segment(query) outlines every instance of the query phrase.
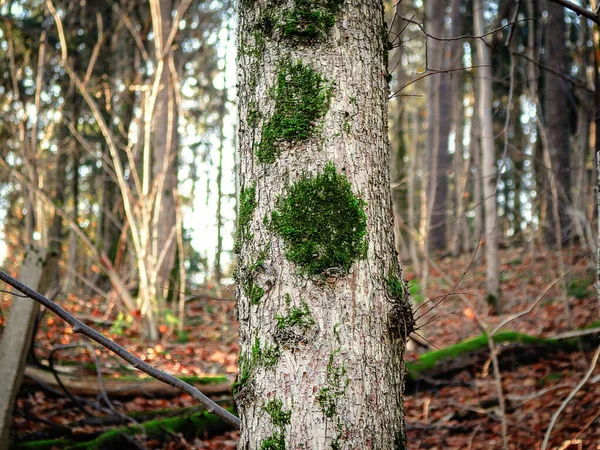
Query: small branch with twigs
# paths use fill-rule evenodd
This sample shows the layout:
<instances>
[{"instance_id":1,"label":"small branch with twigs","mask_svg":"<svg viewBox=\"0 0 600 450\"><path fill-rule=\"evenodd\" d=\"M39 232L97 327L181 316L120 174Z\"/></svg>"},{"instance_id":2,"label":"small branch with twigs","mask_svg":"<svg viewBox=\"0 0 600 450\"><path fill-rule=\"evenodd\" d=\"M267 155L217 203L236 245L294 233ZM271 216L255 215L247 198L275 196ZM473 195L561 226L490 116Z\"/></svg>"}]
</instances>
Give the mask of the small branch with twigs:
<instances>
[{"instance_id":1,"label":"small branch with twigs","mask_svg":"<svg viewBox=\"0 0 600 450\"><path fill-rule=\"evenodd\" d=\"M137 369L152 377L186 393L196 400L210 412L236 428L240 427L240 419L215 403L195 387L171 375L159 370L143 361L114 342L78 320L63 308L43 295L23 284L0 269L0 279L27 297L39 303L58 316L73 327L73 333L79 333L88 337L114 353Z\"/></svg>"}]
</instances>

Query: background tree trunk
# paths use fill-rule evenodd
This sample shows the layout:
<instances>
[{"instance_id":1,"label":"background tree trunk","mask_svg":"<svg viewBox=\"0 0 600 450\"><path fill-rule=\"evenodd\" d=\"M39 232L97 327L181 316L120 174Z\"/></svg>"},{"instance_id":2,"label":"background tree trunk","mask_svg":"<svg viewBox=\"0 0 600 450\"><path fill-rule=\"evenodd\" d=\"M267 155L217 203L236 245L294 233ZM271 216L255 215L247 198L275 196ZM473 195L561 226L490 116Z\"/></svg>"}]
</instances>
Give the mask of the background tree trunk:
<instances>
[{"instance_id":1,"label":"background tree trunk","mask_svg":"<svg viewBox=\"0 0 600 450\"><path fill-rule=\"evenodd\" d=\"M448 194L448 172L450 161L448 150L449 137L452 120L452 111L453 103L450 74L443 73L428 77L427 81L428 115L427 138L428 184L427 188L428 216L428 230L427 245L429 251L445 250L447 246ZM451 43L427 37L427 65L430 70L443 70L450 69L453 62L449 57L451 53ZM427 30L429 34L441 38L446 37L445 18L446 5L447 1L439 1L427 0L426 5L426 18Z\"/></svg>"},{"instance_id":2,"label":"background tree trunk","mask_svg":"<svg viewBox=\"0 0 600 450\"><path fill-rule=\"evenodd\" d=\"M570 159L571 146L570 141L570 114L571 106L568 96L570 95L568 84L563 78L548 71L544 71L544 88L543 117L552 168L546 168L548 177L555 177L558 194L558 200L559 224L554 219L552 214L554 201L550 192L546 192L546 212L544 232L545 243L554 247L556 230L559 225L562 242L564 244L568 241L570 233L570 219L568 214L571 170ZM549 1L547 5L548 17L545 29L545 51L546 65L561 74L567 74L568 60L567 50L565 41L566 31L564 7Z\"/></svg>"},{"instance_id":3,"label":"background tree trunk","mask_svg":"<svg viewBox=\"0 0 600 450\"><path fill-rule=\"evenodd\" d=\"M498 238L496 203L496 188L497 184L496 171L496 161L493 128L492 105L492 78L490 50L482 39L478 39L476 43L477 53L477 64L481 67L477 68L477 113L479 117L481 136L481 176L477 181L483 184L483 193L485 244L484 248L486 259L486 289L488 302L495 312L500 313L499 294L499 271ZM476 35L484 35L483 6L481 0L474 0L474 29Z\"/></svg>"},{"instance_id":4,"label":"background tree trunk","mask_svg":"<svg viewBox=\"0 0 600 450\"><path fill-rule=\"evenodd\" d=\"M175 62L173 53L169 51L164 60L164 65L160 81L160 87L157 94L153 117L154 138L153 153L153 180L158 191L155 205L156 237L153 255L158 255L167 248L163 264L156 268L156 287L158 296L166 299L172 283L171 277L175 262L176 241L173 234L176 226L176 204L174 195L177 187L178 121L178 113L173 72L177 66ZM161 35L160 44L163 51L172 26L172 12L174 8L174 0L160 0ZM163 57L157 55L157 60Z\"/></svg>"},{"instance_id":5,"label":"background tree trunk","mask_svg":"<svg viewBox=\"0 0 600 450\"><path fill-rule=\"evenodd\" d=\"M382 3L378 0L317 3L315 7L327 21L306 22L301 1L283 9L277 1L241 2L239 16L239 147L240 204L238 241L240 250L237 286L240 327L240 372L235 386L237 407L242 421L239 449L294 448L384 449L405 448L402 393L404 340L412 328L412 315L394 246L389 177L387 122L388 92L384 56Z\"/></svg>"}]
</instances>

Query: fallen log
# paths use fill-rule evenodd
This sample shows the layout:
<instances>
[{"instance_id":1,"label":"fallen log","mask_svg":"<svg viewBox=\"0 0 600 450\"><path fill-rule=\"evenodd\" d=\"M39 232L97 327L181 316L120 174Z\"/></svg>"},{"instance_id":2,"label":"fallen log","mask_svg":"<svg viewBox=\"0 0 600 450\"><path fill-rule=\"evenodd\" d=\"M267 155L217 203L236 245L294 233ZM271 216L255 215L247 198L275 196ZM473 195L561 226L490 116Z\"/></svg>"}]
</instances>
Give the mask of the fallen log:
<instances>
[{"instance_id":1,"label":"fallen log","mask_svg":"<svg viewBox=\"0 0 600 450\"><path fill-rule=\"evenodd\" d=\"M151 397L172 397L182 394L180 390L149 377L137 378L111 378L103 377L103 383L108 397L116 398L142 396ZM97 377L59 373L60 379L71 393L80 396L96 396L100 391L98 384ZM227 376L220 375L212 377L189 377L181 379L197 387L203 394L208 395L228 394L232 392L232 384ZM39 380L48 386L59 390L60 388L52 372L31 366L26 368L24 386L36 385L34 380Z\"/></svg>"},{"instance_id":2,"label":"fallen log","mask_svg":"<svg viewBox=\"0 0 600 450\"><path fill-rule=\"evenodd\" d=\"M416 360L406 362L407 373L406 390L410 392L426 389L430 387L439 387L438 381L451 378L455 374L466 370L473 373L484 364L489 357L489 349L487 336L481 335L441 349L424 353ZM600 328L594 328L587 330L579 330L567 333L551 338L543 338L517 332L507 331L500 332L493 336L493 340L497 344L498 356L501 368L516 364L530 364L536 361L552 352L561 351L568 352L596 344L600 333Z\"/></svg>"},{"instance_id":3,"label":"fallen log","mask_svg":"<svg viewBox=\"0 0 600 450\"><path fill-rule=\"evenodd\" d=\"M39 450L49 450L57 447L64 450L87 449L93 449L142 448L134 438L138 436L161 438L180 433L186 440L191 441L198 436L204 436L208 437L232 430L233 427L212 414L204 411L165 419L153 420L137 425L119 427L102 433L81 434L73 433L64 438L33 440L27 439L35 435L23 435L17 436L12 448L16 450L34 449ZM232 412L232 408L227 409Z\"/></svg>"}]
</instances>

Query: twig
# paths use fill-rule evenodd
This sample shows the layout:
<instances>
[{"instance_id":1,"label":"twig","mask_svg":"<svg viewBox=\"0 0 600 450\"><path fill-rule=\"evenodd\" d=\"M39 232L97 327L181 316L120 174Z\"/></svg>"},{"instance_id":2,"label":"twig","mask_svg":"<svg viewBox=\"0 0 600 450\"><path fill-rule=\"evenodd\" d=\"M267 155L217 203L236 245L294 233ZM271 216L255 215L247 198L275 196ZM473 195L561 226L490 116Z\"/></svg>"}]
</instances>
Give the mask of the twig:
<instances>
[{"instance_id":1,"label":"twig","mask_svg":"<svg viewBox=\"0 0 600 450\"><path fill-rule=\"evenodd\" d=\"M554 426L559 416L566 406L585 384L592 374L594 370L598 360L600 356L600 345L596 351L593 357L590 365L588 370L580 382L575 387L561 404L557 410L553 415L547 430L545 434L544 439L542 443L541 450L546 450L551 433Z\"/></svg>"},{"instance_id":2,"label":"twig","mask_svg":"<svg viewBox=\"0 0 600 450\"><path fill-rule=\"evenodd\" d=\"M569 9L579 15L591 20L598 25L600 25L600 18L597 14L592 11L575 4L569 1L565 0L548 0L557 4Z\"/></svg>"},{"instance_id":3,"label":"twig","mask_svg":"<svg viewBox=\"0 0 600 450\"><path fill-rule=\"evenodd\" d=\"M546 288L531 305L527 308L521 311L510 316L503 320L493 329L492 334L496 333L502 328L509 323L514 320L530 313L539 303L552 288L560 281L579 266L585 262L585 259L583 259L550 283Z\"/></svg>"},{"instance_id":4,"label":"twig","mask_svg":"<svg viewBox=\"0 0 600 450\"><path fill-rule=\"evenodd\" d=\"M73 327L73 333L81 333L108 349L129 363L134 367L158 380L187 393L205 407L207 411L214 414L236 428L240 427L240 419L218 405L196 388L185 382L171 375L161 371L141 360L117 344L86 325L77 319L60 306L12 277L0 269L0 279L31 299L43 305Z\"/></svg>"},{"instance_id":5,"label":"twig","mask_svg":"<svg viewBox=\"0 0 600 450\"><path fill-rule=\"evenodd\" d=\"M62 21L55 8L50 0L46 0L46 5L49 11L53 17L55 21L57 28L58 34L61 47L61 59L63 64L66 64L67 58L67 52L68 48L67 47L66 40L62 23Z\"/></svg>"}]
</instances>

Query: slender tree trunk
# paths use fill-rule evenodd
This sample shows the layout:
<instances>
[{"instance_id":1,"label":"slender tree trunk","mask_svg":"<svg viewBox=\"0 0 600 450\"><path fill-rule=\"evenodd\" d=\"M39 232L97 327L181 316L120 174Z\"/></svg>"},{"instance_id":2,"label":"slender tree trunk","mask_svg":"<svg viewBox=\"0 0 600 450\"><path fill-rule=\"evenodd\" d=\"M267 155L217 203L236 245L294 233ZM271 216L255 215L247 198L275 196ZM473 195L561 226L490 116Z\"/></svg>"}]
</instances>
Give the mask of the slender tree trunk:
<instances>
[{"instance_id":1,"label":"slender tree trunk","mask_svg":"<svg viewBox=\"0 0 600 450\"><path fill-rule=\"evenodd\" d=\"M175 262L176 240L172 238L176 225L176 204L174 195L177 187L178 119L178 111L176 106L174 77L172 72L177 66L173 60L173 53L168 53L165 58L153 115L154 122L153 127L154 142L152 160L153 182L158 190L153 221L154 234L152 254L156 261L160 252L165 252L164 262L159 267L151 268L156 271L156 293L164 299L168 294ZM160 0L160 28L161 34L160 45L163 52L172 26L172 12L174 8L174 0ZM157 61L162 58L157 55Z\"/></svg>"},{"instance_id":2,"label":"slender tree trunk","mask_svg":"<svg viewBox=\"0 0 600 450\"><path fill-rule=\"evenodd\" d=\"M223 274L221 262L223 250L223 236L224 226L222 209L223 205L223 156L225 140L224 123L224 119L226 112L226 105L227 99L226 88L225 86L221 98L221 105L218 112L219 116L219 143L218 148L217 175L216 179L217 189L216 221L217 231L217 238L215 254L214 271L214 278L216 283L220 285Z\"/></svg>"},{"instance_id":3,"label":"slender tree trunk","mask_svg":"<svg viewBox=\"0 0 600 450\"><path fill-rule=\"evenodd\" d=\"M428 166L428 186L427 190L428 202L428 232L427 245L429 251L445 250L447 246L448 194L448 172L450 161L448 150L452 106L450 74L442 73L428 78L427 91L429 105L428 112L427 144ZM427 63L429 69L442 70L451 68L452 60L448 58L450 51L450 44L431 38L427 38ZM428 32L434 36L445 37L445 8L447 1L429 0L426 3L426 22Z\"/></svg>"},{"instance_id":4,"label":"slender tree trunk","mask_svg":"<svg viewBox=\"0 0 600 450\"><path fill-rule=\"evenodd\" d=\"M570 233L570 220L568 212L570 188L570 154L571 150L570 141L570 107L568 84L560 77L548 71L544 71L544 92L543 115L552 167L546 168L549 172L547 177L554 177L558 193L558 200L553 199L551 195L546 196L547 211L544 235L546 243L552 246L556 246L555 235L559 225L562 245L568 241ZM568 73L567 62L568 58L566 44L566 29L564 7L549 1L547 3L548 19L545 29L545 49L546 65L560 73ZM552 213L555 200L558 204L559 223L556 223Z\"/></svg>"},{"instance_id":5,"label":"slender tree trunk","mask_svg":"<svg viewBox=\"0 0 600 450\"><path fill-rule=\"evenodd\" d=\"M302 2L284 6L276 0L241 1L239 13L239 140L240 207L237 234L240 252L237 285L240 326L240 370L234 391L242 425L239 449L311 448L364 449L406 448L403 415L403 356L406 337L412 329L412 314L394 246L390 191L387 122L388 91L384 61L383 6L380 0L315 3L319 15L307 15ZM316 18L316 23L306 23L306 17Z\"/></svg>"},{"instance_id":6,"label":"slender tree trunk","mask_svg":"<svg viewBox=\"0 0 600 450\"><path fill-rule=\"evenodd\" d=\"M499 271L498 238L496 204L496 161L493 129L492 106L492 82L491 59L490 51L483 39L478 39L476 43L477 53L477 64L481 67L477 68L477 111L480 121L482 158L481 163L481 181L483 185L484 224L485 234L486 276L487 301L496 313L500 313L499 292ZM484 35L483 7L481 0L474 0L474 30L476 35Z\"/></svg>"}]
</instances>

